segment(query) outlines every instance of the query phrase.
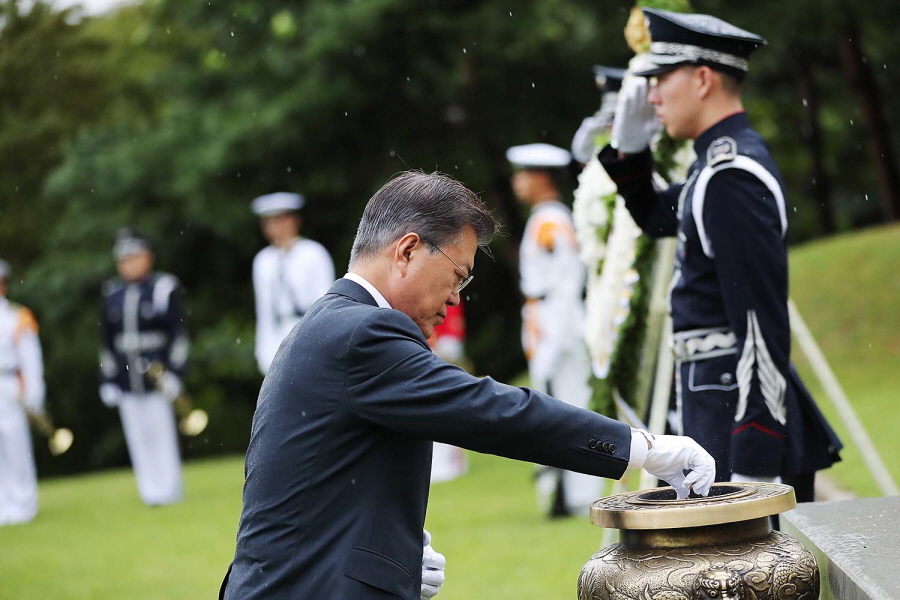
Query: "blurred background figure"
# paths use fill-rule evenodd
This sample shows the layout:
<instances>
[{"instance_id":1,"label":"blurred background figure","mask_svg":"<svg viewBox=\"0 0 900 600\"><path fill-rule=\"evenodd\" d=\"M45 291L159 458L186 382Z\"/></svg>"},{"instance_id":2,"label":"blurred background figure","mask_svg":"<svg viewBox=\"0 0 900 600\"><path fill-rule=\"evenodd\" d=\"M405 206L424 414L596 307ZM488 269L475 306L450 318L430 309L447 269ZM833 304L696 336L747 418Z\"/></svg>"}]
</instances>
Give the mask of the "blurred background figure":
<instances>
[{"instance_id":1,"label":"blurred background figure","mask_svg":"<svg viewBox=\"0 0 900 600\"><path fill-rule=\"evenodd\" d=\"M315 300L325 294L335 279L334 266L329 252L318 242L300 237L301 217L299 212L306 202L301 194L278 192L257 197L252 201L252 211L260 217L263 234L271 244L259 251L253 260L253 282L257 317L255 354L260 372L266 373L282 340L300 320Z\"/></svg>"},{"instance_id":2,"label":"blurred background figure","mask_svg":"<svg viewBox=\"0 0 900 600\"><path fill-rule=\"evenodd\" d=\"M11 272L9 264L0 259L0 525L29 522L38 512L38 491L32 444L28 422L28 412L39 414L43 411L45 390L42 356L36 320L29 308L10 302L6 297L7 285Z\"/></svg>"},{"instance_id":3,"label":"blurred background figure","mask_svg":"<svg viewBox=\"0 0 900 600\"><path fill-rule=\"evenodd\" d=\"M465 320L461 300L459 304L448 306L446 318L442 324L436 326L432 335L428 340L433 352L447 362L461 367L471 372L470 363L465 354L464 344L465 340ZM431 478L432 483L451 480L465 474L468 466L464 449L435 441L433 451Z\"/></svg>"},{"instance_id":4,"label":"blurred background figure","mask_svg":"<svg viewBox=\"0 0 900 600\"><path fill-rule=\"evenodd\" d=\"M189 343L182 308L181 287L177 278L171 274L153 271L154 256L147 240L133 230L126 228L119 231L113 252L120 277L104 282L101 327L100 371L101 375L100 398L108 407L118 407L140 497L146 505L164 505L179 501L183 495L180 451L173 402L182 391L181 377L188 357Z\"/></svg>"},{"instance_id":5,"label":"blurred background figure","mask_svg":"<svg viewBox=\"0 0 900 600\"><path fill-rule=\"evenodd\" d=\"M596 153L605 143L605 139L608 135L613 122L618 94L623 79L626 73L626 69L597 65L593 68L596 85L602 94L601 105L595 114L584 119L573 137L572 144L572 157L581 164L587 164Z\"/></svg>"},{"instance_id":6,"label":"blurred background figure","mask_svg":"<svg viewBox=\"0 0 900 600\"><path fill-rule=\"evenodd\" d=\"M505 155L513 168L512 187L517 200L531 208L519 252L520 287L524 298L522 343L528 363L531 386L577 407L588 408L590 397L588 356L583 337L584 317L583 295L585 279L584 267L579 258L571 212L561 201L554 173L560 176L572 161L569 151L547 144L539 143L510 147ZM589 504L599 496L600 480L593 477L539 466L536 479L538 502L542 512L552 517L587 513Z\"/></svg>"}]
</instances>

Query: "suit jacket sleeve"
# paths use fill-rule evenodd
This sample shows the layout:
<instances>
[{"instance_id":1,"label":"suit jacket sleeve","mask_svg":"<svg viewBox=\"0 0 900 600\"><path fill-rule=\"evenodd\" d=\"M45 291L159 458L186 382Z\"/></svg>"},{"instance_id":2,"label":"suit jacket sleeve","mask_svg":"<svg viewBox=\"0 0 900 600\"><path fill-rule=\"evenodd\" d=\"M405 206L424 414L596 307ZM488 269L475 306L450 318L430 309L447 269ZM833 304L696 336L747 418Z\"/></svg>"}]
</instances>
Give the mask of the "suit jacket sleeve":
<instances>
[{"instance_id":1,"label":"suit jacket sleeve","mask_svg":"<svg viewBox=\"0 0 900 600\"><path fill-rule=\"evenodd\" d=\"M620 478L629 462L631 429L626 425L588 410L580 409L532 390L504 385L490 378L477 378L433 355L412 320L397 311L383 310L362 321L352 336L348 356L347 399L351 408L362 418L389 429L412 436L448 443L473 450L610 478Z\"/></svg>"},{"instance_id":2,"label":"suit jacket sleeve","mask_svg":"<svg viewBox=\"0 0 900 600\"><path fill-rule=\"evenodd\" d=\"M650 237L670 237L676 234L678 226L678 200L683 184L672 185L665 190L657 191L653 183L653 174L654 162L649 149L639 154L620 159L616 150L607 145L598 155L598 159L615 184L635 222Z\"/></svg>"}]
</instances>

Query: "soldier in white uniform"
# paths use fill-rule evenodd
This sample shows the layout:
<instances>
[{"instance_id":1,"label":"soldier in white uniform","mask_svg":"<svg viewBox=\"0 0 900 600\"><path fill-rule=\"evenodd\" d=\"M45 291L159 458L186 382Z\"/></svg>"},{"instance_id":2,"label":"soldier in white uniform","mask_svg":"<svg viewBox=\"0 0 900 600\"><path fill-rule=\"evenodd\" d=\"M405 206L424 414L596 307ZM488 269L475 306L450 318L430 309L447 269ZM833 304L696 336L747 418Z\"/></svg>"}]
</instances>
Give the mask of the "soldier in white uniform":
<instances>
[{"instance_id":1,"label":"soldier in white uniform","mask_svg":"<svg viewBox=\"0 0 900 600\"><path fill-rule=\"evenodd\" d=\"M30 310L6 299L6 287L10 272L9 264L0 259L0 525L29 522L38 512L38 490L32 443L26 411L38 413L43 411L45 389L41 348L39 342L37 324Z\"/></svg>"},{"instance_id":2,"label":"soldier in white uniform","mask_svg":"<svg viewBox=\"0 0 900 600\"><path fill-rule=\"evenodd\" d=\"M526 301L523 310L523 345L528 362L532 387L580 408L588 408L591 393L589 384L590 364L583 336L584 320L583 292L585 283L585 269L579 258L571 212L561 201L551 170L566 168L572 159L568 151L548 144L529 144L510 148L506 155L514 170L512 188L518 200L532 207L520 248L520 287ZM552 517L587 513L590 505L600 494L600 480L581 474L540 466L537 477L538 501L543 511Z\"/></svg>"},{"instance_id":3,"label":"soldier in white uniform","mask_svg":"<svg viewBox=\"0 0 900 600\"><path fill-rule=\"evenodd\" d=\"M270 245L258 252L253 261L253 280L257 318L255 354L261 373L266 373L282 340L300 320L313 302L326 293L335 280L335 273L331 256L320 243L299 236L301 219L298 211L304 206L304 197L298 194L279 192L258 197L252 201L252 211L260 217L263 232Z\"/></svg>"},{"instance_id":4,"label":"soldier in white uniform","mask_svg":"<svg viewBox=\"0 0 900 600\"><path fill-rule=\"evenodd\" d=\"M187 360L189 345L181 304L181 285L173 274L152 271L154 257L146 240L131 230L120 230L114 251L120 277L104 282L100 358L101 383L99 393L101 399L108 407L118 407L141 501L150 506L174 503L183 497L180 450L173 403L181 391L181 376ZM162 373L154 376L153 365L162 366Z\"/></svg>"}]
</instances>

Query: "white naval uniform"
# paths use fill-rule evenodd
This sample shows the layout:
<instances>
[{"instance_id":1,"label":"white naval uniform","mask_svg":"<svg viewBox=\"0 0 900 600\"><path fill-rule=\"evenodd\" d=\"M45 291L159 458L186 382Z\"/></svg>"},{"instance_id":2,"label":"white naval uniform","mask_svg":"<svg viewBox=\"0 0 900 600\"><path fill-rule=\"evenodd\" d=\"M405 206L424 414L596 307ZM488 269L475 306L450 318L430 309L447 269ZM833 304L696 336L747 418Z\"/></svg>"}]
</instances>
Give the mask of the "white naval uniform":
<instances>
[{"instance_id":1,"label":"white naval uniform","mask_svg":"<svg viewBox=\"0 0 900 600\"><path fill-rule=\"evenodd\" d=\"M31 312L26 308L10 302L4 297L0 297L0 525L27 522L34 518L38 509L38 489L31 437L25 408L38 413L43 410L45 390L43 375L42 355L37 330L37 325Z\"/></svg>"},{"instance_id":2,"label":"white naval uniform","mask_svg":"<svg viewBox=\"0 0 900 600\"><path fill-rule=\"evenodd\" d=\"M255 354L260 372L266 373L281 342L298 322L315 300L325 294L335 280L334 265L328 252L319 242L299 237L287 248L282 249L271 245L258 252L253 261L253 281L255 296L257 322L256 329Z\"/></svg>"},{"instance_id":3,"label":"white naval uniform","mask_svg":"<svg viewBox=\"0 0 900 600\"><path fill-rule=\"evenodd\" d=\"M523 345L528 361L532 387L580 408L588 408L591 393L589 384L590 362L584 340L584 316L583 293L585 282L585 269L579 258L571 212L559 201L547 201L534 206L526 226L520 249L520 288L527 301L523 309ZM571 513L586 514L590 504L601 495L601 480L584 474L541 468L538 472L537 483L539 504L548 512L555 491L562 489L565 507Z\"/></svg>"}]
</instances>

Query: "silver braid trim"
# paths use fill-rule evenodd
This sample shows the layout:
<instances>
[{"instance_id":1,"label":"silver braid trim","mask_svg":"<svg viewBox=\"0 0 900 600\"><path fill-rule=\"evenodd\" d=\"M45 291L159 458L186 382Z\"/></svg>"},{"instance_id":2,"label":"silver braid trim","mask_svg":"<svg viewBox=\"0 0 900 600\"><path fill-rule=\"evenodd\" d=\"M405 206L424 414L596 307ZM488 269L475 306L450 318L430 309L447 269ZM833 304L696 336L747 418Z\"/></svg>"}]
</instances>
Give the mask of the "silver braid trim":
<instances>
[{"instance_id":1,"label":"silver braid trim","mask_svg":"<svg viewBox=\"0 0 900 600\"><path fill-rule=\"evenodd\" d=\"M649 45L651 54L669 55L682 57L690 61L704 60L732 67L746 72L749 68L748 61L735 55L692 45L667 42L653 42Z\"/></svg>"}]
</instances>

